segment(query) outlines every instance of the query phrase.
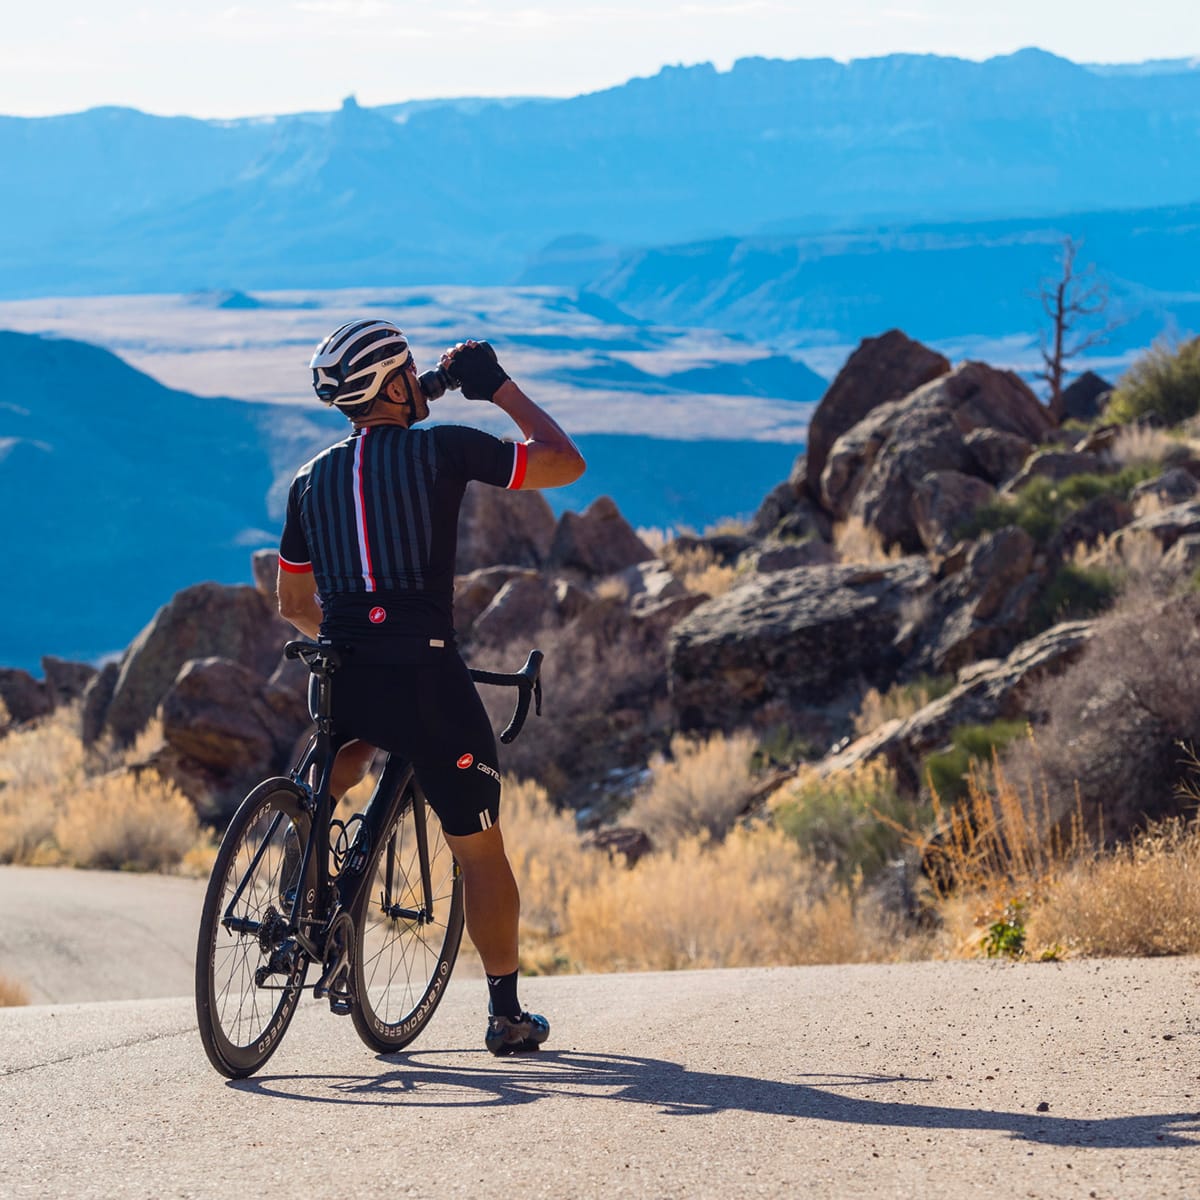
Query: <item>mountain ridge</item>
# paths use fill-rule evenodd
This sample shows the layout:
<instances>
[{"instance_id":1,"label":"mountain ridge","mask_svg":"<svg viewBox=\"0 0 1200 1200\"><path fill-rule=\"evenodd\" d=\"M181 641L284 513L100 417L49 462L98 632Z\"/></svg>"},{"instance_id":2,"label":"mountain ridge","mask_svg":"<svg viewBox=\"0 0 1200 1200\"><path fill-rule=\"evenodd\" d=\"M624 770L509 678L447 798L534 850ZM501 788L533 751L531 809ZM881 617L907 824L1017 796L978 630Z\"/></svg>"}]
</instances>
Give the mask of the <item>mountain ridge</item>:
<instances>
[{"instance_id":1,"label":"mountain ridge","mask_svg":"<svg viewBox=\"0 0 1200 1200\"><path fill-rule=\"evenodd\" d=\"M853 61L742 58L724 73L707 64L676 67L608 89L564 99L426 105L397 114L348 102L337 112L216 123L107 109L54 118L0 118L0 153L21 185L0 198L0 265L4 295L389 283L510 283L531 255L558 237L583 235L635 246L753 232L773 222L914 220L1067 212L1090 206L1117 209L1200 199L1200 71L1103 74L1042 51L1028 50L982 62L905 54Z\"/></svg>"}]
</instances>

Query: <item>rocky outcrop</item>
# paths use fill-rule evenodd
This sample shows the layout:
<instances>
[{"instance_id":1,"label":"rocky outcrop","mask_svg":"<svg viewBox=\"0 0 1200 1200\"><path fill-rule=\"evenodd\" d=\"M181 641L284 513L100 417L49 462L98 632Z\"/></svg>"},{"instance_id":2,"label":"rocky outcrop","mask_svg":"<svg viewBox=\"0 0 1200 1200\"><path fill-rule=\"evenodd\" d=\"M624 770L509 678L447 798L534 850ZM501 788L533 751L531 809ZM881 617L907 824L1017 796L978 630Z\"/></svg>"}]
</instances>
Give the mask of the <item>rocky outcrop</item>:
<instances>
[{"instance_id":1,"label":"rocky outcrop","mask_svg":"<svg viewBox=\"0 0 1200 1200\"><path fill-rule=\"evenodd\" d=\"M1051 417L1028 388L1014 373L996 370L980 363L967 363L898 401L878 407L833 445L821 479L821 496L827 510L840 520L854 515L880 534L884 542L912 552L922 547L911 511L913 491L924 477L934 471L972 472L975 461L964 440L973 430L988 428L1036 442L1054 426Z\"/></svg>"},{"instance_id":2,"label":"rocky outcrop","mask_svg":"<svg viewBox=\"0 0 1200 1200\"><path fill-rule=\"evenodd\" d=\"M50 691L43 682L35 679L30 673L18 668L0 668L0 698L10 723L19 724L50 713L55 706Z\"/></svg>"},{"instance_id":3,"label":"rocky outcrop","mask_svg":"<svg viewBox=\"0 0 1200 1200\"><path fill-rule=\"evenodd\" d=\"M1007 493L1016 493L1035 479L1043 479L1053 482L1061 482L1073 476L1098 472L1103 464L1095 454L1070 450L1044 450L1033 455L1003 489Z\"/></svg>"},{"instance_id":4,"label":"rocky outcrop","mask_svg":"<svg viewBox=\"0 0 1200 1200\"><path fill-rule=\"evenodd\" d=\"M928 551L944 554L958 541L957 532L979 507L993 498L996 492L991 485L973 476L956 471L935 471L925 476L913 491L911 506L912 516L922 543Z\"/></svg>"},{"instance_id":5,"label":"rocky outcrop","mask_svg":"<svg viewBox=\"0 0 1200 1200\"><path fill-rule=\"evenodd\" d=\"M555 517L545 498L537 491L511 491L473 482L467 486L459 516L456 570L462 574L497 565L510 565L537 568L546 561L555 532Z\"/></svg>"},{"instance_id":6,"label":"rocky outcrop","mask_svg":"<svg viewBox=\"0 0 1200 1200\"><path fill-rule=\"evenodd\" d=\"M1190 535L1200 534L1200 502L1188 502L1146 515L1131 522L1113 535L1112 546L1117 553L1123 555L1127 540L1152 535L1163 551L1169 551L1180 538Z\"/></svg>"},{"instance_id":7,"label":"rocky outcrop","mask_svg":"<svg viewBox=\"0 0 1200 1200\"><path fill-rule=\"evenodd\" d=\"M256 588L205 583L184 589L163 607L135 639L123 657L105 723L119 743L131 741L151 717L185 663L197 658L222 657L235 660L265 681L276 667L284 644L295 631L278 617L268 602Z\"/></svg>"},{"instance_id":8,"label":"rocky outcrop","mask_svg":"<svg viewBox=\"0 0 1200 1200\"><path fill-rule=\"evenodd\" d=\"M975 473L992 484L1001 485L1019 472L1032 451L1032 443L1019 435L988 428L970 431L963 440L975 466Z\"/></svg>"},{"instance_id":9,"label":"rocky outcrop","mask_svg":"<svg viewBox=\"0 0 1200 1200\"><path fill-rule=\"evenodd\" d=\"M499 646L523 637L530 637L545 625L549 617L555 614L555 597L553 585L536 572L513 577L502 585L486 608L476 619L471 628L471 638L475 643Z\"/></svg>"},{"instance_id":10,"label":"rocky outcrop","mask_svg":"<svg viewBox=\"0 0 1200 1200\"><path fill-rule=\"evenodd\" d=\"M276 549L261 549L253 552L251 556L252 579L257 590L274 606L277 602L277 587L279 554Z\"/></svg>"},{"instance_id":11,"label":"rocky outcrop","mask_svg":"<svg viewBox=\"0 0 1200 1200\"><path fill-rule=\"evenodd\" d=\"M474 623L482 612L486 610L499 591L509 580L519 577L537 578L537 571L509 566L501 566L481 569L455 577L453 606L455 628L460 637L469 635Z\"/></svg>"},{"instance_id":12,"label":"rocky outcrop","mask_svg":"<svg viewBox=\"0 0 1200 1200\"><path fill-rule=\"evenodd\" d=\"M894 678L903 658L894 645L905 604L931 587L930 567L923 559L913 558L880 567L836 566L810 567L756 577L703 604L671 630L668 646L668 684L677 719L684 728L729 727L754 720L774 721L800 706L824 704L860 681L886 687Z\"/></svg>"},{"instance_id":13,"label":"rocky outcrop","mask_svg":"<svg viewBox=\"0 0 1200 1200\"><path fill-rule=\"evenodd\" d=\"M896 772L901 786L913 793L923 786L921 763L927 754L948 744L953 730L963 725L982 725L1003 719L1015 719L1026 713L1033 684L1060 671L1078 658L1096 630L1096 622L1084 621L1061 624L1017 647L1007 658L979 661L961 673L957 687L904 720L893 720L816 765L816 771L823 776L852 769L862 763L882 757Z\"/></svg>"},{"instance_id":14,"label":"rocky outcrop","mask_svg":"<svg viewBox=\"0 0 1200 1200\"><path fill-rule=\"evenodd\" d=\"M625 519L611 498L599 497L581 514L566 512L558 523L548 555L548 564L553 567L575 570L591 578L613 574L637 563L649 560L655 557Z\"/></svg>"},{"instance_id":15,"label":"rocky outcrop","mask_svg":"<svg viewBox=\"0 0 1200 1200\"><path fill-rule=\"evenodd\" d=\"M1181 467L1176 467L1153 479L1140 484L1132 490L1130 497L1134 516L1140 517L1185 503L1195 498L1200 489L1200 484L1190 472Z\"/></svg>"},{"instance_id":16,"label":"rocky outcrop","mask_svg":"<svg viewBox=\"0 0 1200 1200\"><path fill-rule=\"evenodd\" d=\"M1019 641L1043 581L1044 569L1035 563L1036 546L1031 537L1020 528L1010 527L985 535L968 550L962 568L938 584L929 599L928 613L918 634L920 639L912 668L934 674L953 672L976 659L1005 654Z\"/></svg>"},{"instance_id":17,"label":"rocky outcrop","mask_svg":"<svg viewBox=\"0 0 1200 1200\"><path fill-rule=\"evenodd\" d=\"M310 724L306 705L293 689L270 684L260 673L228 659L213 657L186 662L160 704L167 753L155 763L181 786L204 820L227 818L238 801L258 779L284 767L298 736Z\"/></svg>"},{"instance_id":18,"label":"rocky outcrop","mask_svg":"<svg viewBox=\"0 0 1200 1200\"><path fill-rule=\"evenodd\" d=\"M897 330L891 330L878 337L863 340L841 369L815 410L809 426L804 477L808 493L814 498L822 496L821 481L829 451L837 440L877 407L900 398L950 370L950 363L946 358Z\"/></svg>"},{"instance_id":19,"label":"rocky outcrop","mask_svg":"<svg viewBox=\"0 0 1200 1200\"><path fill-rule=\"evenodd\" d=\"M750 522L748 532L752 537L782 541L810 540L817 537L829 542L831 536L831 524L827 515L815 500L817 493L809 493L807 481L807 456L803 454L797 458L788 479L777 485L766 496Z\"/></svg>"},{"instance_id":20,"label":"rocky outcrop","mask_svg":"<svg viewBox=\"0 0 1200 1200\"><path fill-rule=\"evenodd\" d=\"M97 669L89 664L69 661L52 656L42 656L41 665L46 687L52 702L56 707L82 698L90 682L97 675Z\"/></svg>"},{"instance_id":21,"label":"rocky outcrop","mask_svg":"<svg viewBox=\"0 0 1200 1200\"><path fill-rule=\"evenodd\" d=\"M83 695L81 709L81 740L85 746L91 746L99 739L103 731L106 716L120 672L119 663L111 662L103 667L87 686Z\"/></svg>"}]
</instances>

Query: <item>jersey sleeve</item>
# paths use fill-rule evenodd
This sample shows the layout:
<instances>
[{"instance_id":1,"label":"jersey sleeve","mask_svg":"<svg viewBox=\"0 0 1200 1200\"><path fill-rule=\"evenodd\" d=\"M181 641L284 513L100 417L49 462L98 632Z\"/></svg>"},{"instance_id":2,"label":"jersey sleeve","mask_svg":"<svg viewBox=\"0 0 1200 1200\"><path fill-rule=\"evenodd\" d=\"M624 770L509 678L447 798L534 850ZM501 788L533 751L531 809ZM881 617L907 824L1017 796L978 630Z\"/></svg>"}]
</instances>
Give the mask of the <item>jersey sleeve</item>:
<instances>
[{"instance_id":1,"label":"jersey sleeve","mask_svg":"<svg viewBox=\"0 0 1200 1200\"><path fill-rule=\"evenodd\" d=\"M527 466L528 448L526 444L503 441L483 431L463 426L445 426L437 428L439 461L465 480L476 480L498 487L515 490L520 488L524 480Z\"/></svg>"},{"instance_id":2,"label":"jersey sleeve","mask_svg":"<svg viewBox=\"0 0 1200 1200\"><path fill-rule=\"evenodd\" d=\"M310 553L304 533L300 517L299 495L302 481L298 478L292 482L289 492L284 525L279 548L279 565L281 570L292 573L307 573L313 570Z\"/></svg>"}]
</instances>

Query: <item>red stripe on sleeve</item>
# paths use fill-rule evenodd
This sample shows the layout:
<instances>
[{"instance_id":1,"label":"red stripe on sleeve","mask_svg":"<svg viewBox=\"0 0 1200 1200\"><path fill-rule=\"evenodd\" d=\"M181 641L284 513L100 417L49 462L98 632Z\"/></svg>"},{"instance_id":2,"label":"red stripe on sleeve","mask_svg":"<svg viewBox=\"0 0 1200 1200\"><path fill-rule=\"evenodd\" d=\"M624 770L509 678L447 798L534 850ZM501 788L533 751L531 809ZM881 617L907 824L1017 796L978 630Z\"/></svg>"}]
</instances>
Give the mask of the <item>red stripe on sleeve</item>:
<instances>
[{"instance_id":1,"label":"red stripe on sleeve","mask_svg":"<svg viewBox=\"0 0 1200 1200\"><path fill-rule=\"evenodd\" d=\"M279 556L279 565L280 569L287 573L300 574L311 573L313 569L311 562L300 564L292 563Z\"/></svg>"},{"instance_id":2,"label":"red stripe on sleeve","mask_svg":"<svg viewBox=\"0 0 1200 1200\"><path fill-rule=\"evenodd\" d=\"M512 475L507 486L508 490L516 490L521 488L526 474L528 457L528 446L524 443L515 443L515 451Z\"/></svg>"}]
</instances>

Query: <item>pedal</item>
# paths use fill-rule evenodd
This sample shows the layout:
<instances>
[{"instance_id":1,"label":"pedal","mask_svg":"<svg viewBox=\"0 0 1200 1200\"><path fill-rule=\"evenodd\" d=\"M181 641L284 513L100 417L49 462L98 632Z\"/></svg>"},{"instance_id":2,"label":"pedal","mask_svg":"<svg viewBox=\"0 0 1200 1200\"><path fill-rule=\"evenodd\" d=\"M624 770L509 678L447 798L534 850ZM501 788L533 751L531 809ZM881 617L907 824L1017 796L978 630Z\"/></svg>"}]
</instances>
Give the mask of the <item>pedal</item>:
<instances>
[{"instance_id":1,"label":"pedal","mask_svg":"<svg viewBox=\"0 0 1200 1200\"><path fill-rule=\"evenodd\" d=\"M347 913L343 912L333 922L326 943L325 969L313 990L314 998L328 998L331 1012L336 1015L349 1015L354 999L351 981L351 948L354 930L352 921Z\"/></svg>"}]
</instances>

